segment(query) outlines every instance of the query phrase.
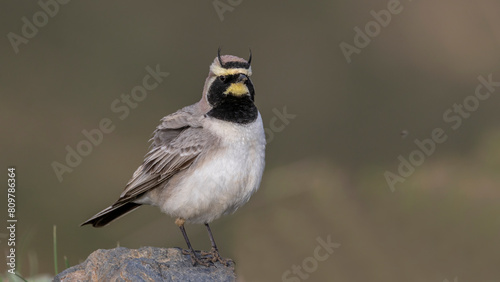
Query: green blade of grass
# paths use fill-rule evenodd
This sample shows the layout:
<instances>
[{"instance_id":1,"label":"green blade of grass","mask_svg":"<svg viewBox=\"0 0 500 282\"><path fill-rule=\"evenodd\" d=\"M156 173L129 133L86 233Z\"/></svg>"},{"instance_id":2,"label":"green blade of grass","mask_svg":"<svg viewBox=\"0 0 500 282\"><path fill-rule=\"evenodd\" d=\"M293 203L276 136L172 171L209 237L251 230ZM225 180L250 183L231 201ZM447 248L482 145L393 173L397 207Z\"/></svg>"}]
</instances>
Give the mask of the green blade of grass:
<instances>
[{"instance_id":1,"label":"green blade of grass","mask_svg":"<svg viewBox=\"0 0 500 282\"><path fill-rule=\"evenodd\" d=\"M29 282L21 276L16 272L15 275L21 279L26 282Z\"/></svg>"},{"instance_id":2,"label":"green blade of grass","mask_svg":"<svg viewBox=\"0 0 500 282\"><path fill-rule=\"evenodd\" d=\"M57 244L56 229L56 225L54 225L53 228L53 240L54 258L54 263L55 275L59 274L58 273L58 268L57 251Z\"/></svg>"}]
</instances>

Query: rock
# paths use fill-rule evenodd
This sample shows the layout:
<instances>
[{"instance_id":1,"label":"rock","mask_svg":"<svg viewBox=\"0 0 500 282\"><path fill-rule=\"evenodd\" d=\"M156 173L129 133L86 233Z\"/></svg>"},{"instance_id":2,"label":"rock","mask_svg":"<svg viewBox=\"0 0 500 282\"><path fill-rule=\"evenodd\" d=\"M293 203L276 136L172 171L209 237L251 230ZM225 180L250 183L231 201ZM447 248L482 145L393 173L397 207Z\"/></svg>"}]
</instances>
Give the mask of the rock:
<instances>
[{"instance_id":1,"label":"rock","mask_svg":"<svg viewBox=\"0 0 500 282\"><path fill-rule=\"evenodd\" d=\"M54 281L194 281L236 281L236 277L234 271L234 263L229 266L225 266L219 262L209 267L197 265L193 266L189 255L184 255L181 249L177 248L166 248L143 247L139 249L130 249L122 247L108 250L100 249L94 252L81 264L71 267L60 273L54 279Z\"/></svg>"}]
</instances>

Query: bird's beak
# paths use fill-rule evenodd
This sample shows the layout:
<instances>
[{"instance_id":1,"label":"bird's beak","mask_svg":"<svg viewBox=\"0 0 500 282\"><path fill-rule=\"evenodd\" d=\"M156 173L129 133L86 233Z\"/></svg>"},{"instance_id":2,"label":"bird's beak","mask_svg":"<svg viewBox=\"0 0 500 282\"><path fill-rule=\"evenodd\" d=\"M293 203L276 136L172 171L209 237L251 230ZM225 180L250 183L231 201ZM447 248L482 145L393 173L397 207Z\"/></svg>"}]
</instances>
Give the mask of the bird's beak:
<instances>
[{"instance_id":1,"label":"bird's beak","mask_svg":"<svg viewBox=\"0 0 500 282\"><path fill-rule=\"evenodd\" d=\"M238 78L237 78L236 82L244 82L248 80L248 76L244 74L239 74Z\"/></svg>"}]
</instances>

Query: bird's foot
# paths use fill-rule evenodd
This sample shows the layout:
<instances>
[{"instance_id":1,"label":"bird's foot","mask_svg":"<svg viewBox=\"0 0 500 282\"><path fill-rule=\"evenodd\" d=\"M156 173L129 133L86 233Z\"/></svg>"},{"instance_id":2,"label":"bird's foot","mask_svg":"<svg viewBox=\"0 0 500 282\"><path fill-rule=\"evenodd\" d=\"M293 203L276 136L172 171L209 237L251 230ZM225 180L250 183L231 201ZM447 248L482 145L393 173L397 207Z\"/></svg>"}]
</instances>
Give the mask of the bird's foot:
<instances>
[{"instance_id":1,"label":"bird's foot","mask_svg":"<svg viewBox=\"0 0 500 282\"><path fill-rule=\"evenodd\" d=\"M214 264L218 261L223 264L223 265L228 266L232 263L234 264L234 261L228 258L223 258L221 257L219 252L216 248L212 248L210 252L201 251L201 256L202 254L203 259Z\"/></svg>"},{"instance_id":2,"label":"bird's foot","mask_svg":"<svg viewBox=\"0 0 500 282\"><path fill-rule=\"evenodd\" d=\"M209 267L212 265L204 258L202 258L198 257L198 256L194 250L188 250L182 249L182 253L185 255L189 255L193 266L199 265L207 267Z\"/></svg>"}]
</instances>

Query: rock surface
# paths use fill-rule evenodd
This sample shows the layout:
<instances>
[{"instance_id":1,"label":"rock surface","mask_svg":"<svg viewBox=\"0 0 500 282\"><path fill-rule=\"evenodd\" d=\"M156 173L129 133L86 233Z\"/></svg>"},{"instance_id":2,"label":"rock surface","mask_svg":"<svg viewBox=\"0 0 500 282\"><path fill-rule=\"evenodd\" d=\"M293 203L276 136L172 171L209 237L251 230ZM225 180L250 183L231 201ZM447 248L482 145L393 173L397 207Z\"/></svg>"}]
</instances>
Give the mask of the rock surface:
<instances>
[{"instance_id":1,"label":"rock surface","mask_svg":"<svg viewBox=\"0 0 500 282\"><path fill-rule=\"evenodd\" d=\"M139 249L129 249L122 247L108 250L100 249L94 252L81 264L71 267L60 273L54 279L54 281L194 281L236 281L233 264L227 267L218 262L209 267L201 266L193 266L189 255L182 254L182 250L178 248L166 248L143 247Z\"/></svg>"}]
</instances>

